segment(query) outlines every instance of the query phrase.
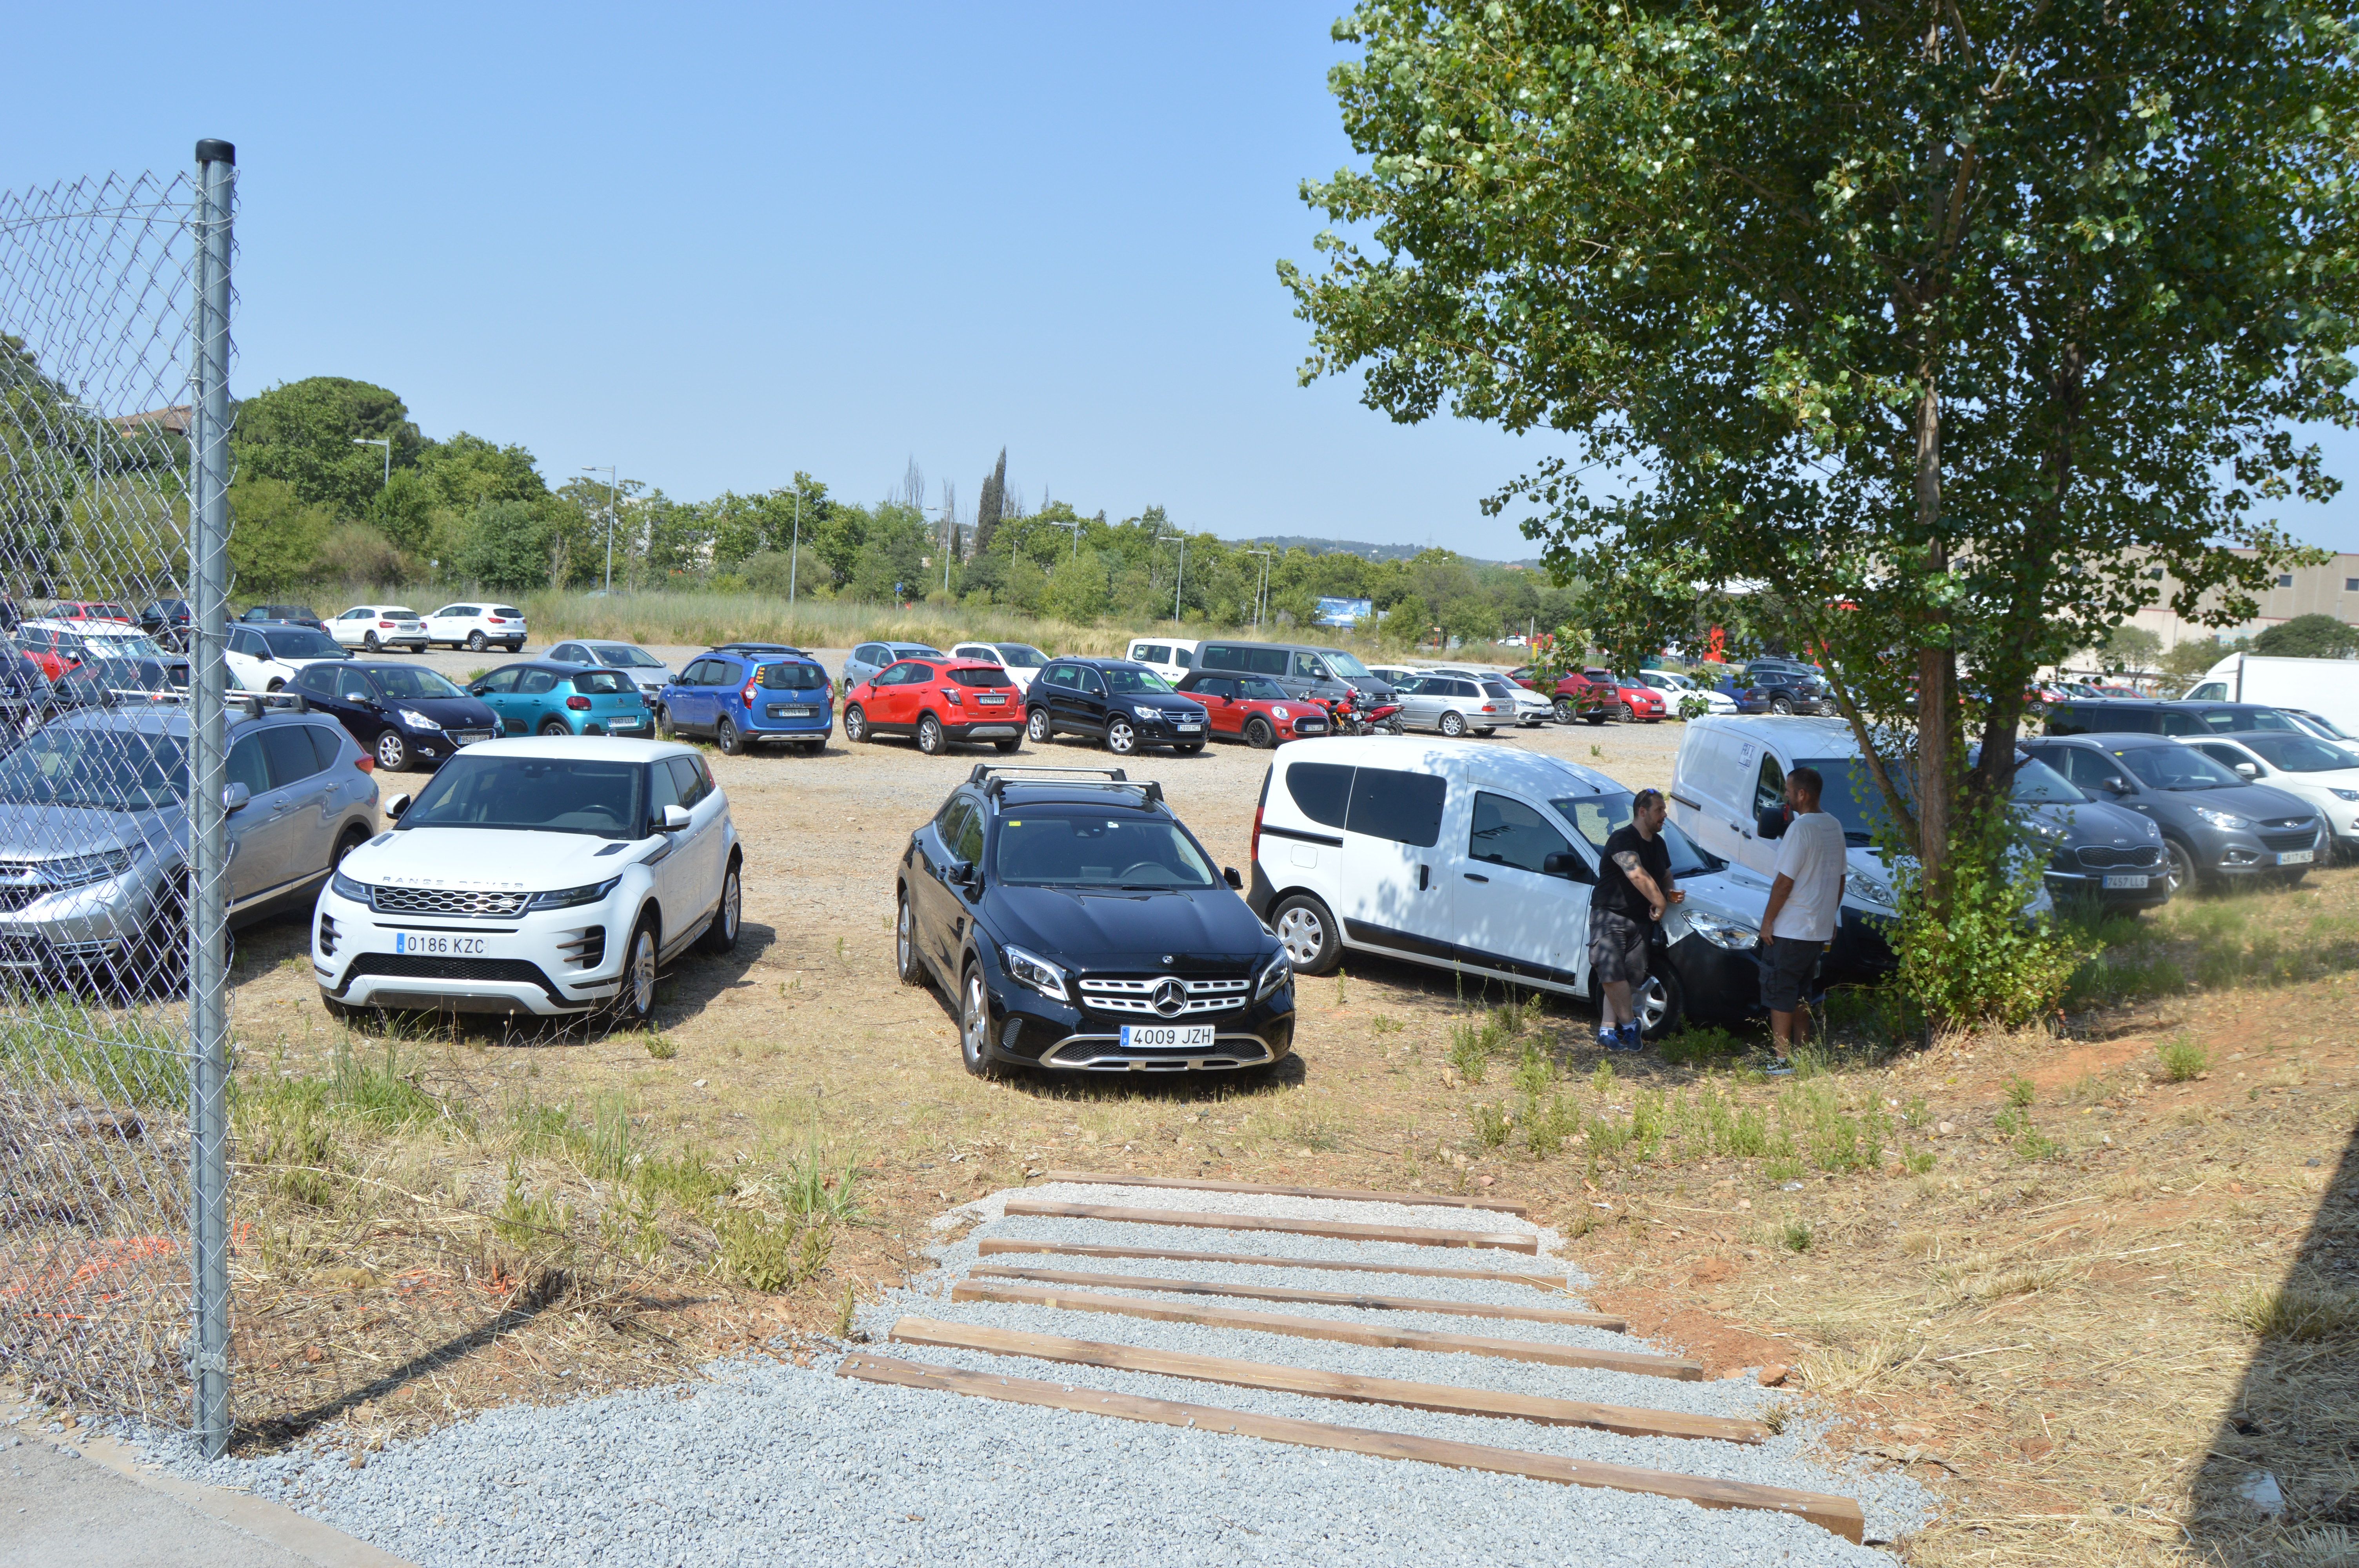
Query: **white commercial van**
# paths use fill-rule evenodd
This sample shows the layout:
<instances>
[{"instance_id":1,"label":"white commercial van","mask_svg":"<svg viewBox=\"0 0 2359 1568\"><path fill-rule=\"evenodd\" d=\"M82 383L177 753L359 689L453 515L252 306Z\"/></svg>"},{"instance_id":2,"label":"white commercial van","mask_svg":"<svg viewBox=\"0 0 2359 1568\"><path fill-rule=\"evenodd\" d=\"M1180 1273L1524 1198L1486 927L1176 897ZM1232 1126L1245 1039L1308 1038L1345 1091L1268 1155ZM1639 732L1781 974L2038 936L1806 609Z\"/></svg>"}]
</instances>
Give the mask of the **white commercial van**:
<instances>
[{"instance_id":1,"label":"white commercial van","mask_svg":"<svg viewBox=\"0 0 2359 1568\"><path fill-rule=\"evenodd\" d=\"M1254 823L1249 903L1278 936L1300 973L1332 972L1347 949L1444 968L1466 976L1591 999L1587 919L1603 844L1632 816L1633 792L1603 773L1551 756L1457 741L1372 736L1281 749L1266 779ZM1703 852L1675 828L1667 827L1674 878L1688 899L1669 913L1648 983L1636 1000L1649 1038L1676 1030L1682 1015L1734 1020L1758 1009L1757 933L1769 881Z\"/></svg>"},{"instance_id":2,"label":"white commercial van","mask_svg":"<svg viewBox=\"0 0 2359 1568\"><path fill-rule=\"evenodd\" d=\"M2258 656L2236 653L2217 663L2181 699L2259 704L2321 714L2346 735L2359 735L2359 660Z\"/></svg>"},{"instance_id":3,"label":"white commercial van","mask_svg":"<svg viewBox=\"0 0 2359 1568\"><path fill-rule=\"evenodd\" d=\"M1195 667L1200 641L1160 637L1134 638L1125 655L1130 661L1153 668L1169 682L1175 684Z\"/></svg>"},{"instance_id":4,"label":"white commercial van","mask_svg":"<svg viewBox=\"0 0 2359 1568\"><path fill-rule=\"evenodd\" d=\"M1822 777L1821 805L1843 827L1848 855L1842 922L1826 971L1828 979L1857 978L1890 967L1890 951L1867 920L1889 920L1897 915L1891 871L1875 848L1875 828L1883 815L1863 766L1856 740L1844 719L1826 718L1706 715L1687 723L1669 794L1670 820L1710 853L1772 877L1777 844L1759 832L1761 814L1782 807L1787 775L1797 766L1811 765Z\"/></svg>"}]
</instances>

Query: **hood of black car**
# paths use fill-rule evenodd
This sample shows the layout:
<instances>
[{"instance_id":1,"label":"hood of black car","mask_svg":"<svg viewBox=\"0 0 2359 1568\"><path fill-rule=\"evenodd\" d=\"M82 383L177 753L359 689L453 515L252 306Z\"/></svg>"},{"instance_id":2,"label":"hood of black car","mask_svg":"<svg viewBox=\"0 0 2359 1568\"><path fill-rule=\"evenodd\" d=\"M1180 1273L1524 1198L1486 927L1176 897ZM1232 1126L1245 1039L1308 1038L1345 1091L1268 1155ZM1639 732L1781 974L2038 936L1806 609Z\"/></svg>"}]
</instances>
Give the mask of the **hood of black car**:
<instances>
[{"instance_id":1,"label":"hood of black car","mask_svg":"<svg viewBox=\"0 0 2359 1568\"><path fill-rule=\"evenodd\" d=\"M467 729L496 725L497 719L494 710L479 698L469 696L461 697L397 698L384 700L382 707L388 718L399 709L407 708L418 712L448 729Z\"/></svg>"},{"instance_id":2,"label":"hood of black car","mask_svg":"<svg viewBox=\"0 0 2359 1568\"><path fill-rule=\"evenodd\" d=\"M1139 970L1177 973L1234 970L1276 946L1275 941L1236 893L1224 886L1203 890L1132 893L1000 885L987 893L987 913L996 935L1059 965L1082 971Z\"/></svg>"},{"instance_id":3,"label":"hood of black car","mask_svg":"<svg viewBox=\"0 0 2359 1568\"><path fill-rule=\"evenodd\" d=\"M2157 830L2149 819L2127 808L2092 799L2086 802L2030 805L2024 808L2045 827L2062 835L2060 841L2075 846L2145 845L2154 842Z\"/></svg>"}]
</instances>

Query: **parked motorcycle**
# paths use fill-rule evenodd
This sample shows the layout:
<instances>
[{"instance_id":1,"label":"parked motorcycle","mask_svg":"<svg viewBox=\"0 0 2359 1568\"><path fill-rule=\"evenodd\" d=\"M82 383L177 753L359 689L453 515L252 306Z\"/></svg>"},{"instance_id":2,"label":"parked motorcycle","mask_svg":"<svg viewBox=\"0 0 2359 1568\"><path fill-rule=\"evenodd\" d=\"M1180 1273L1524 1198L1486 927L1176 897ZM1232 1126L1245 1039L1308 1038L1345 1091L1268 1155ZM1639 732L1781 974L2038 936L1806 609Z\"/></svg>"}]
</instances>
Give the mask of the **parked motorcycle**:
<instances>
[{"instance_id":1,"label":"parked motorcycle","mask_svg":"<svg viewBox=\"0 0 2359 1568\"><path fill-rule=\"evenodd\" d=\"M1371 705L1364 695L1354 690L1350 697L1329 699L1323 703L1331 718L1331 734L1362 736L1382 733L1398 735L1404 732L1400 718L1400 705L1394 703Z\"/></svg>"}]
</instances>

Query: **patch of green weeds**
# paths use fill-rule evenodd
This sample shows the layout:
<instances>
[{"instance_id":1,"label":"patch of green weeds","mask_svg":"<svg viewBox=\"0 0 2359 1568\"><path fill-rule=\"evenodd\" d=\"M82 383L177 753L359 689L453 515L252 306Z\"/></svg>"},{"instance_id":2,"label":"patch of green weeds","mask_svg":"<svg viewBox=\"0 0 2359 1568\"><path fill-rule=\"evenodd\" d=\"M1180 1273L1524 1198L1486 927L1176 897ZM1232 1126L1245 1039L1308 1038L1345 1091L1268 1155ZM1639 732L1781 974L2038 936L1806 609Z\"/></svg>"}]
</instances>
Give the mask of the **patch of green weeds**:
<instances>
[{"instance_id":1,"label":"patch of green weeds","mask_svg":"<svg viewBox=\"0 0 2359 1568\"><path fill-rule=\"evenodd\" d=\"M1809 1252L1814 1245L1815 1238L1810 1226L1805 1221L1798 1218L1785 1222L1777 1234L1777 1241L1785 1249L1798 1254Z\"/></svg>"},{"instance_id":2,"label":"patch of green weeds","mask_svg":"<svg viewBox=\"0 0 2359 1568\"><path fill-rule=\"evenodd\" d=\"M1485 1148L1495 1149L1506 1144L1513 1123L1504 1105L1479 1104L1471 1108L1477 1138Z\"/></svg>"},{"instance_id":3,"label":"patch of green weeds","mask_svg":"<svg viewBox=\"0 0 2359 1568\"><path fill-rule=\"evenodd\" d=\"M2167 1041L2157 1048L2157 1056L2166 1081L2176 1083L2190 1081L2208 1069L2210 1063L2209 1053L2198 1044L2182 1035Z\"/></svg>"},{"instance_id":4,"label":"patch of green weeds","mask_svg":"<svg viewBox=\"0 0 2359 1568\"><path fill-rule=\"evenodd\" d=\"M2036 1087L2028 1077L2018 1076L2010 1080L2006 1088L2006 1098L2010 1105L2018 1108L2028 1108L2036 1099Z\"/></svg>"},{"instance_id":5,"label":"patch of green weeds","mask_svg":"<svg viewBox=\"0 0 2359 1568\"><path fill-rule=\"evenodd\" d=\"M678 1056L678 1046L667 1035L657 1033L647 1036L646 1047L648 1056L658 1061L670 1061Z\"/></svg>"},{"instance_id":6,"label":"patch of green weeds","mask_svg":"<svg viewBox=\"0 0 2359 1568\"><path fill-rule=\"evenodd\" d=\"M1745 1043L1725 1029L1715 1026L1690 1026L1659 1043L1659 1050L1664 1061L1679 1065L1708 1065L1742 1057L1749 1048Z\"/></svg>"}]
</instances>

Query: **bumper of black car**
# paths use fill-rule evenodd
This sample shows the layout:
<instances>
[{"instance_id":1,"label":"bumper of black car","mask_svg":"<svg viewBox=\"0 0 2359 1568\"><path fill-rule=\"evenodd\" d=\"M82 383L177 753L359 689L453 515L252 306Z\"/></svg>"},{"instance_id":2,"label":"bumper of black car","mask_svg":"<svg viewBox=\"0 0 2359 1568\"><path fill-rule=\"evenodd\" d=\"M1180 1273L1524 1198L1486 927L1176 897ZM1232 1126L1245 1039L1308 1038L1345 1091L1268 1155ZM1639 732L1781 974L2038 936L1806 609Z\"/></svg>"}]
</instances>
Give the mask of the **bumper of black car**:
<instances>
[{"instance_id":1,"label":"bumper of black car","mask_svg":"<svg viewBox=\"0 0 2359 1568\"><path fill-rule=\"evenodd\" d=\"M991 1055L998 1061L1060 1071L1105 1072L1167 1072L1236 1070L1266 1065L1291 1054L1295 1015L1292 980L1261 1000L1231 1011L1185 1022L1211 1023L1215 1034L1211 1043L1181 1046L1134 1045L1124 1039L1123 1023L1155 1027L1165 1022L1155 1017L1116 1018L1060 1001L994 971L987 985L992 1021Z\"/></svg>"},{"instance_id":2,"label":"bumper of black car","mask_svg":"<svg viewBox=\"0 0 2359 1568\"><path fill-rule=\"evenodd\" d=\"M2160 906L2169 901L2170 894L2168 865L2110 872L2048 871L2043 880L2052 900L2060 904L2070 900L2093 900L2109 910L2138 910ZM2143 885L2120 885L2129 879L2144 878ZM2118 885L2105 885L2110 878Z\"/></svg>"},{"instance_id":3,"label":"bumper of black car","mask_svg":"<svg viewBox=\"0 0 2359 1568\"><path fill-rule=\"evenodd\" d=\"M1680 981L1687 1017L1704 1022L1730 1024L1761 1013L1758 948L1728 949L1692 933L1669 947L1669 960Z\"/></svg>"}]
</instances>

